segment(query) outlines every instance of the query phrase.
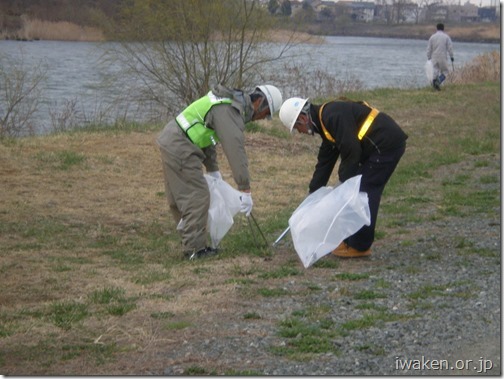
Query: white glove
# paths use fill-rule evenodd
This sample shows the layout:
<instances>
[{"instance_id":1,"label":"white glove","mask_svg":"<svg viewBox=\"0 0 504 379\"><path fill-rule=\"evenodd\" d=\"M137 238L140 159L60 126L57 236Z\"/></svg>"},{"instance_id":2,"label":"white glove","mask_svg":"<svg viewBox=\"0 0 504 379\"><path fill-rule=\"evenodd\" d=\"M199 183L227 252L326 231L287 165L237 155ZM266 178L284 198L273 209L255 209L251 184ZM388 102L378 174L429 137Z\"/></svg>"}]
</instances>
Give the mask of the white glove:
<instances>
[{"instance_id":1,"label":"white glove","mask_svg":"<svg viewBox=\"0 0 504 379\"><path fill-rule=\"evenodd\" d=\"M207 174L212 177L216 179L222 179L222 175L221 175L220 171L215 171L213 172L208 172Z\"/></svg>"},{"instance_id":2,"label":"white glove","mask_svg":"<svg viewBox=\"0 0 504 379\"><path fill-rule=\"evenodd\" d=\"M246 213L247 218L249 216L252 210L253 204L251 193L242 192L240 197L241 203L240 212L242 213Z\"/></svg>"}]
</instances>

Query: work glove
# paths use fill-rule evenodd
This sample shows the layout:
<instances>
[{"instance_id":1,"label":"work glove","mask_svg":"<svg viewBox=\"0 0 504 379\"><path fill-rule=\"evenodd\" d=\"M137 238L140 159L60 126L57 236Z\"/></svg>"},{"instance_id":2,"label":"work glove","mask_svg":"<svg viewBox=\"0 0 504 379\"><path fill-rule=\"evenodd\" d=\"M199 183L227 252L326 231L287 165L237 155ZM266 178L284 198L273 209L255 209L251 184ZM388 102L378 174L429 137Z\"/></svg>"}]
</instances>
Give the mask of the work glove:
<instances>
[{"instance_id":1,"label":"work glove","mask_svg":"<svg viewBox=\"0 0 504 379\"><path fill-rule=\"evenodd\" d=\"M451 62L454 62L454 58L452 56L451 58Z\"/></svg>"},{"instance_id":2,"label":"work glove","mask_svg":"<svg viewBox=\"0 0 504 379\"><path fill-rule=\"evenodd\" d=\"M222 175L221 175L220 171L214 171L212 172L208 172L207 174L213 178L218 179L222 179Z\"/></svg>"},{"instance_id":3,"label":"work glove","mask_svg":"<svg viewBox=\"0 0 504 379\"><path fill-rule=\"evenodd\" d=\"M241 213L245 213L247 217L250 216L251 210L252 212L253 203L251 193L243 192L242 191L240 198L241 202L240 211Z\"/></svg>"}]
</instances>

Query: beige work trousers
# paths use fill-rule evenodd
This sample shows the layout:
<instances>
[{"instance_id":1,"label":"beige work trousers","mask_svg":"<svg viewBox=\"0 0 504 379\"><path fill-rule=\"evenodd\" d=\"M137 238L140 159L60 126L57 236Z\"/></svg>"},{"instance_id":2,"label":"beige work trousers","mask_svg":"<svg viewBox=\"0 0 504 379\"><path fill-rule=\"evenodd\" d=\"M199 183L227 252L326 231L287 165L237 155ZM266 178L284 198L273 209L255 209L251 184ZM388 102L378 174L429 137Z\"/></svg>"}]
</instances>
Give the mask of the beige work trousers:
<instances>
[{"instance_id":1,"label":"beige work trousers","mask_svg":"<svg viewBox=\"0 0 504 379\"><path fill-rule=\"evenodd\" d=\"M179 157L175 157L160 147L163 168L165 191L169 207L177 226L182 218L183 222L182 227L177 229L180 233L184 250L192 252L201 250L207 246L207 228L208 212L210 204L210 195L207 182L203 175L203 168L201 158L194 154L191 154L182 161Z\"/></svg>"}]
</instances>

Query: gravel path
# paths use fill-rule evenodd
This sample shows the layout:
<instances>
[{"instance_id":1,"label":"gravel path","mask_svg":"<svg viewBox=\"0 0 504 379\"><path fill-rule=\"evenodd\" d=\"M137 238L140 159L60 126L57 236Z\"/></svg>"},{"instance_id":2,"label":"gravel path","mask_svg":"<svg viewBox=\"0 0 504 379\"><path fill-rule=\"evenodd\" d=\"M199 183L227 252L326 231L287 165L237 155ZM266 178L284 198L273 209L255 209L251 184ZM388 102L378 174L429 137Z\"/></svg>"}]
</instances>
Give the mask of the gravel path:
<instances>
[{"instance_id":1,"label":"gravel path","mask_svg":"<svg viewBox=\"0 0 504 379\"><path fill-rule=\"evenodd\" d=\"M369 259L340 260L337 269L309 268L302 275L280 279L275 282L290 294L305 294L297 296L264 297L238 300L233 304L237 311L231 314L227 311L209 313L202 319L198 332L186 335L183 343L168 351L160 353L164 362L172 362L161 371L151 374L178 375L192 373L190 368L200 367L206 374L249 373L261 375L500 375L501 340L501 310L500 219L493 220L469 217L444 220L424 225L416 243L405 246L400 237L383 239L375 244L373 255ZM315 354L303 359L272 354L273 347L285 347L290 340L279 335L279 323L298 311L323 307L326 311L323 317L330 320L335 327L340 327L349 320L361 319L366 312L362 304L370 304L376 309L384 309L389 318L370 326L352 329L331 339L337 352ZM272 265L281 264L293 251L288 242L276 251ZM357 273L363 275L361 280L344 281L333 279L337 273ZM382 295L371 300L359 300L354 294L370 290ZM260 317L246 320L243 315L252 310ZM318 290L307 292L307 286ZM323 260L337 260L329 256ZM415 232L413 224L410 231Z\"/></svg>"}]
</instances>

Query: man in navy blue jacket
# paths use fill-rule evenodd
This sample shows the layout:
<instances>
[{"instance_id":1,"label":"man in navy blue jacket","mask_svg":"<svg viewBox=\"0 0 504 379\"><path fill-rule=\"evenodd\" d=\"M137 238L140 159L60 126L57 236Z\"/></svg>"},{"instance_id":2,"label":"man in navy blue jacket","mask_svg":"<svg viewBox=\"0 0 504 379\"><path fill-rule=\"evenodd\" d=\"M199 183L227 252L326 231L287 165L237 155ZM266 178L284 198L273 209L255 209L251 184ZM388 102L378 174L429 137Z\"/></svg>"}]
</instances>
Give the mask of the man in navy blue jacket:
<instances>
[{"instance_id":1,"label":"man in navy blue jacket","mask_svg":"<svg viewBox=\"0 0 504 379\"><path fill-rule=\"evenodd\" d=\"M407 135L391 117L363 102L344 100L331 101L321 105L312 104L306 99L294 97L285 101L281 107L279 115L282 122L292 133L295 129L302 133L312 135L317 134L321 136L322 142L319 149L316 167L309 186L310 193L327 184L338 159L341 158L338 173L340 183L356 175L362 175L360 190L368 194L371 222L370 226L365 226L344 241L333 251L334 255L341 257L362 257L371 255L371 246L374 240L375 228L381 196L386 185L405 151Z\"/></svg>"}]
</instances>

